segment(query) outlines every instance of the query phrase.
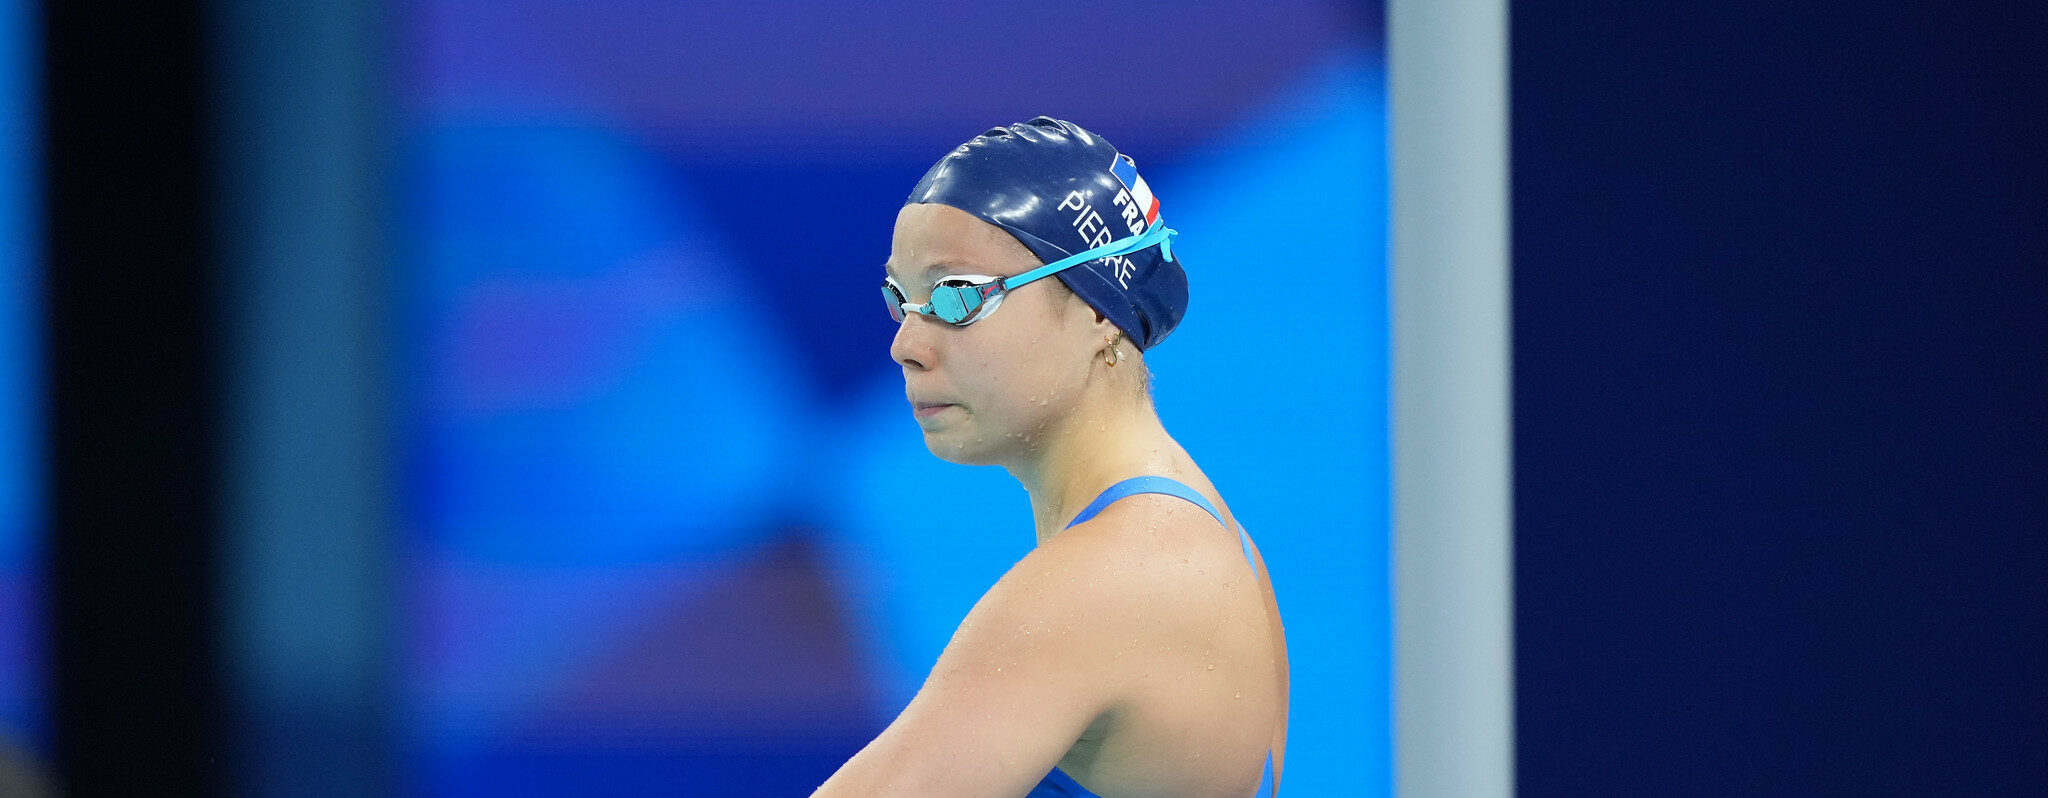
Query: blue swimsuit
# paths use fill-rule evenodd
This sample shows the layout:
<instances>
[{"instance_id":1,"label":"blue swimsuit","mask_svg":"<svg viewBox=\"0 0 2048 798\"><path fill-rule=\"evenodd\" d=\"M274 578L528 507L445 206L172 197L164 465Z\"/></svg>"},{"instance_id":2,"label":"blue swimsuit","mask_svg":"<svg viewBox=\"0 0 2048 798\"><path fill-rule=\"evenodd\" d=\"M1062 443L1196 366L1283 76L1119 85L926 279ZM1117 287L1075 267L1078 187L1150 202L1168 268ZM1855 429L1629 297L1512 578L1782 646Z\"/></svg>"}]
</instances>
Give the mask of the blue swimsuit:
<instances>
[{"instance_id":1,"label":"blue swimsuit","mask_svg":"<svg viewBox=\"0 0 2048 798\"><path fill-rule=\"evenodd\" d=\"M1153 493L1169 495L1184 499L1204 509L1226 527L1230 526L1211 503L1189 486L1169 478L1154 476L1143 476L1125 480L1108 488L1068 524L1068 528L1089 520L1114 502L1132 495ZM1056 767L1024 798L1100 798ZM1261 782L1254 798L1270 798L1274 794L1272 757L1269 751ZM1248 535L1239 527L1240 541L1246 558L1256 571Z\"/></svg>"}]
</instances>

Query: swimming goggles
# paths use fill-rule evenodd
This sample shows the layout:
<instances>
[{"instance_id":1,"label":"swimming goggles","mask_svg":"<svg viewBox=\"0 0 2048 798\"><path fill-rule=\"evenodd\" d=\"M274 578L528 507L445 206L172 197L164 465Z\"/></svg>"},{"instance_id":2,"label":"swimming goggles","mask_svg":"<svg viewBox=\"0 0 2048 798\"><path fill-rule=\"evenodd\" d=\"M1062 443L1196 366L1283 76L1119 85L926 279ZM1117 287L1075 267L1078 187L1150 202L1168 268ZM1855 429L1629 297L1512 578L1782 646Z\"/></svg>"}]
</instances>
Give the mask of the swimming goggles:
<instances>
[{"instance_id":1,"label":"swimming goggles","mask_svg":"<svg viewBox=\"0 0 2048 798\"><path fill-rule=\"evenodd\" d=\"M1157 244L1164 259L1171 260L1171 240L1178 232L1157 223L1152 229L1140 235L1123 238L1008 278L973 275L949 275L936 281L929 301L921 304L909 303L901 286L891 277L886 277L881 289L892 318L900 324L910 312L925 315L956 326L965 326L988 316L999 304L1007 292L1068 268L1099 259L1129 254Z\"/></svg>"}]
</instances>

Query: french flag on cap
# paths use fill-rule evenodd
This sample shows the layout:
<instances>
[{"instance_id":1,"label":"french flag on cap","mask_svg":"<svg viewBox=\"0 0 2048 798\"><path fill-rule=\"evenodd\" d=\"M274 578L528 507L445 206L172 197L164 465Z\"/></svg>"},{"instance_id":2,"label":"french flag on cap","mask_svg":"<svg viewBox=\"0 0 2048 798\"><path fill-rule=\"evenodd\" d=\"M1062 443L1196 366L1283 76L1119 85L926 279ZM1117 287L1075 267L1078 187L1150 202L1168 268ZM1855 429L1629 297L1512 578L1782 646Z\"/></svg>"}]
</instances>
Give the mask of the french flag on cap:
<instances>
[{"instance_id":1,"label":"french flag on cap","mask_svg":"<svg viewBox=\"0 0 2048 798\"><path fill-rule=\"evenodd\" d=\"M1144 180L1138 173L1134 161L1126 155L1117 154L1111 167L1111 172L1124 186L1130 193L1135 201L1136 207L1142 210L1147 228L1157 223L1159 216L1159 203Z\"/></svg>"}]
</instances>

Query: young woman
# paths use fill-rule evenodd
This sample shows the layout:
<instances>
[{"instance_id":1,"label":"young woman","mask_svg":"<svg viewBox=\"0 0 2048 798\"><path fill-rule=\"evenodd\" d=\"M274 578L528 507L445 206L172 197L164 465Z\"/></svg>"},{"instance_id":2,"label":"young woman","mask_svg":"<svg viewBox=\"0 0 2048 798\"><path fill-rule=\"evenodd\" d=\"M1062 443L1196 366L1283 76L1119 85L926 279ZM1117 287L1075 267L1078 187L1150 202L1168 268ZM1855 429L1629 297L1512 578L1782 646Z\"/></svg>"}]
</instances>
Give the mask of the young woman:
<instances>
[{"instance_id":1,"label":"young woman","mask_svg":"<svg viewBox=\"0 0 2048 798\"><path fill-rule=\"evenodd\" d=\"M1186 307L1187 282L1151 193L1131 161L1102 139L1071 123L1043 117L983 134L950 153L928 172L897 216L883 291L898 326L890 354L903 370L908 402L930 451L948 462L1003 465L1028 490L1037 545L986 593L959 627L915 699L890 726L819 789L816 796L1060 796L1223 798L1272 795L1284 759L1288 688L1285 642L1272 588L1256 549L1190 455L1167 434L1153 408L1144 353L1174 330ZM904 486L904 523L928 513L977 512L979 497L928 495Z\"/></svg>"}]
</instances>

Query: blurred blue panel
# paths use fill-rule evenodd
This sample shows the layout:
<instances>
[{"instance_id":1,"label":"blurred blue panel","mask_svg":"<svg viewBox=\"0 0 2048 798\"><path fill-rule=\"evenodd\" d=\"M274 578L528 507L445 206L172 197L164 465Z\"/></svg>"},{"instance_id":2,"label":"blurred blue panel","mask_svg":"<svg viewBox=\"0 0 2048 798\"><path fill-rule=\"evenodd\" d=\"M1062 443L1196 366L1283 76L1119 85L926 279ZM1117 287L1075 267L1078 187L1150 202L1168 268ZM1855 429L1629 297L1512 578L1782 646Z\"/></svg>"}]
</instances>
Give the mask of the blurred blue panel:
<instances>
[{"instance_id":1,"label":"blurred blue panel","mask_svg":"<svg viewBox=\"0 0 2048 798\"><path fill-rule=\"evenodd\" d=\"M405 722L417 786L435 794L490 794L508 772L541 794L578 794L582 782L568 777L597 762L630 770L612 774L619 784L659 783L719 721L701 719L703 669L676 657L632 653L703 613L691 605L718 592L721 578L749 562L786 515L777 466L794 459L801 388L777 331L751 310L715 230L707 229L688 188L663 179L661 166L628 136L575 119L511 122L462 116L429 120L410 152L408 283L401 300L411 346L403 364L404 525L415 548ZM620 755L620 734L665 753L641 757Z\"/></svg>"},{"instance_id":2,"label":"blurred blue panel","mask_svg":"<svg viewBox=\"0 0 2048 798\"><path fill-rule=\"evenodd\" d=\"M43 723L40 688L42 580L40 564L42 517L40 505L41 365L39 351L40 290L36 196L39 110L34 99L36 52L33 2L0 2L0 737L40 743Z\"/></svg>"},{"instance_id":3,"label":"blurred blue panel","mask_svg":"<svg viewBox=\"0 0 2048 798\"><path fill-rule=\"evenodd\" d=\"M437 0L407 4L408 76L396 91L416 107L603 109L617 125L656 133L684 160L765 163L831 152L833 159L926 162L980 130L1043 113L1083 121L1127 150L1152 155L1204 144L1338 49L1381 42L1379 4L1328 0L1118 0L1046 0L1025 4L965 4L940 0L873 0L854 4L796 0L613 0L600 4L555 0Z\"/></svg>"},{"instance_id":4,"label":"blurred blue panel","mask_svg":"<svg viewBox=\"0 0 2048 798\"><path fill-rule=\"evenodd\" d=\"M230 777L237 796L315 798L388 794L394 780L390 716L393 617L387 380L388 220L380 72L381 6L368 0L306 0L283 5L260 0L212 3L217 73L216 112L220 276L230 298L222 320L224 501L220 561L223 668L233 709Z\"/></svg>"},{"instance_id":5,"label":"blurred blue panel","mask_svg":"<svg viewBox=\"0 0 2048 798\"><path fill-rule=\"evenodd\" d=\"M437 121L414 151L415 189L408 218L420 234L406 301L416 349L405 369L418 401L408 414L414 488L409 495L423 540L461 558L503 563L610 564L712 556L748 541L749 532L773 515L774 469L793 440L794 401L801 393L778 334L749 305L771 298L743 294L715 230L707 229L684 188L660 180L660 165L625 136L590 124L455 120Z\"/></svg>"}]
</instances>

